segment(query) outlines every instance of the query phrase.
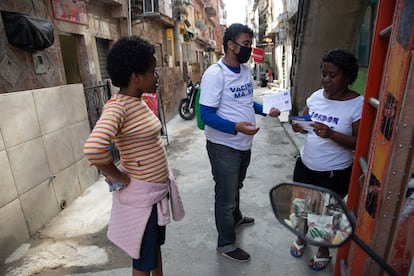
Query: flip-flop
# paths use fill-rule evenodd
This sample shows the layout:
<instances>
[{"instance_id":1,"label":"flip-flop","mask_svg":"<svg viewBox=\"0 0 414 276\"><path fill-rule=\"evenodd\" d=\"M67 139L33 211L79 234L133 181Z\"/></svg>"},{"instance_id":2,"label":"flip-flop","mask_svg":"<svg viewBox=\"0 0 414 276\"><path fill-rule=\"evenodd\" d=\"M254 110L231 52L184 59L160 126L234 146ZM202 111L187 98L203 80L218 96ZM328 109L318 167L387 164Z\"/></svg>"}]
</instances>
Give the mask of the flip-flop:
<instances>
[{"instance_id":1,"label":"flip-flop","mask_svg":"<svg viewBox=\"0 0 414 276\"><path fill-rule=\"evenodd\" d=\"M304 249L306 245L306 244L299 245L296 241L293 241L292 245L296 248L296 251L292 249L292 246L290 249L290 254L294 257L298 258L302 257L303 253L304 253Z\"/></svg>"},{"instance_id":2,"label":"flip-flop","mask_svg":"<svg viewBox=\"0 0 414 276\"><path fill-rule=\"evenodd\" d=\"M309 266L310 268L315 271L320 271L324 269L329 265L330 261L332 258L331 256L325 257L317 257L316 253L313 258L313 262L312 266L310 263ZM316 263L321 263L323 262L326 264L322 266L315 266Z\"/></svg>"}]
</instances>

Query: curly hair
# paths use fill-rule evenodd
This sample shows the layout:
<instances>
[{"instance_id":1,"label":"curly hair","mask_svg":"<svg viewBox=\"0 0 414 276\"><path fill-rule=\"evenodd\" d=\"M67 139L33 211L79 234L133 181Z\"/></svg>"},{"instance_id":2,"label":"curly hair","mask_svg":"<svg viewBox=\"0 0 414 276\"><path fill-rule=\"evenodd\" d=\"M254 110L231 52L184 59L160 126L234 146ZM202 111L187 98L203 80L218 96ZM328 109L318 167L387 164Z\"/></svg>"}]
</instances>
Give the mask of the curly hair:
<instances>
[{"instance_id":1,"label":"curly hair","mask_svg":"<svg viewBox=\"0 0 414 276\"><path fill-rule=\"evenodd\" d=\"M337 48L330 50L324 54L321 60L320 68L324 62L328 62L333 64L339 67L342 71L345 76L349 78L349 84L354 83L357 77L358 71L358 67L357 58L353 54L346 50Z\"/></svg>"},{"instance_id":2,"label":"curly hair","mask_svg":"<svg viewBox=\"0 0 414 276\"><path fill-rule=\"evenodd\" d=\"M227 42L230 40L235 41L238 37L240 34L245 33L249 34L252 38L253 36L253 31L246 25L244 25L239 23L235 23L231 25L225 30L225 32L223 38L223 42L224 52L228 51L227 50Z\"/></svg>"},{"instance_id":3,"label":"curly hair","mask_svg":"<svg viewBox=\"0 0 414 276\"><path fill-rule=\"evenodd\" d=\"M116 41L111 48L107 56L107 70L114 86L121 87L127 87L132 73L143 74L150 68L154 61L155 48L150 42L140 37L133 35L134 36L123 37Z\"/></svg>"}]
</instances>

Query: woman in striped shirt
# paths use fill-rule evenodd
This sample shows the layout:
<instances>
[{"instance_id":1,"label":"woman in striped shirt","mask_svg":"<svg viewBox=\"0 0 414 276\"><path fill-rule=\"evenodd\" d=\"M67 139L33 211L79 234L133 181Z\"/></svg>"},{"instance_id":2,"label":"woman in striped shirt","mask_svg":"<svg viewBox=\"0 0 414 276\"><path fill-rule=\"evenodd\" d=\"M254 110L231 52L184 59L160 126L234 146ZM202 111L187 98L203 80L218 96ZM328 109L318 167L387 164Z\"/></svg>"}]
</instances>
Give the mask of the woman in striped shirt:
<instances>
[{"instance_id":1,"label":"woman in striped shirt","mask_svg":"<svg viewBox=\"0 0 414 276\"><path fill-rule=\"evenodd\" d=\"M160 246L165 240L165 226L159 226L160 216L157 212L157 205L162 199L166 199L170 183L166 152L160 134L161 123L140 97L145 92L155 92L158 78L156 71L155 49L148 41L136 36L120 38L110 50L107 57L107 68L113 84L120 88L119 93L115 94L105 105L101 116L84 146L84 152L90 163L98 168L106 177L107 182L114 182L127 187L113 193L113 203L108 231L108 238L125 251L133 258L133 275L162 275L162 267ZM109 149L109 145L114 141L120 155L120 163L118 167L113 164ZM122 205L130 199L134 207ZM130 248L133 243L135 248Z\"/></svg>"}]
</instances>

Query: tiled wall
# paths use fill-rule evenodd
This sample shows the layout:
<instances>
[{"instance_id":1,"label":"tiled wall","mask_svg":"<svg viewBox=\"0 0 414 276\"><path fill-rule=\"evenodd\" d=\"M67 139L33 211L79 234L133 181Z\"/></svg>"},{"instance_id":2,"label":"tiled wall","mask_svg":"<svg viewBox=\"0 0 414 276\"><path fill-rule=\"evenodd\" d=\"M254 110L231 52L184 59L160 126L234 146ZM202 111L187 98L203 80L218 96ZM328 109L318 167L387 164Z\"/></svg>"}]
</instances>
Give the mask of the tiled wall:
<instances>
[{"instance_id":1,"label":"tiled wall","mask_svg":"<svg viewBox=\"0 0 414 276\"><path fill-rule=\"evenodd\" d=\"M61 209L61 202L69 204L89 186L97 180L98 175L95 168L89 167L82 151L83 144L90 133L82 84L74 84L48 88L5 94L0 94L0 177L1 181L0 204L0 261L2 261L25 241L58 213Z\"/></svg>"}]
</instances>

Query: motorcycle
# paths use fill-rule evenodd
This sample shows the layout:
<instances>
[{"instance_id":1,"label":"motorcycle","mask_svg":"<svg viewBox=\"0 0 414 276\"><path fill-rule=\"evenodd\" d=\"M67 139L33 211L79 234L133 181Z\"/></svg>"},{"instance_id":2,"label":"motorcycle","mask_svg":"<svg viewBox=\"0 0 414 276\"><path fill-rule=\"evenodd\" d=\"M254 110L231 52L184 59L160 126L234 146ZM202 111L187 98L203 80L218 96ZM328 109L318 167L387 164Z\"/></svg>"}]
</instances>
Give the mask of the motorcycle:
<instances>
[{"instance_id":1,"label":"motorcycle","mask_svg":"<svg viewBox=\"0 0 414 276\"><path fill-rule=\"evenodd\" d=\"M181 118L185 120L192 120L195 116L196 112L195 111L195 106L196 96L200 85L199 82L195 83L194 83L190 80L189 84L187 85L187 89L186 91L187 97L181 100L178 108L178 112Z\"/></svg>"},{"instance_id":2,"label":"motorcycle","mask_svg":"<svg viewBox=\"0 0 414 276\"><path fill-rule=\"evenodd\" d=\"M393 276L399 274L355 234L356 220L355 216L347 207L344 200L337 194L325 188L307 184L295 182L285 182L273 187L270 192L270 199L274 214L280 223L296 235L310 244L320 247L328 247L330 248L339 247L351 239L386 271ZM345 275L345 271L344 262L341 261L341 275Z\"/></svg>"}]
</instances>

